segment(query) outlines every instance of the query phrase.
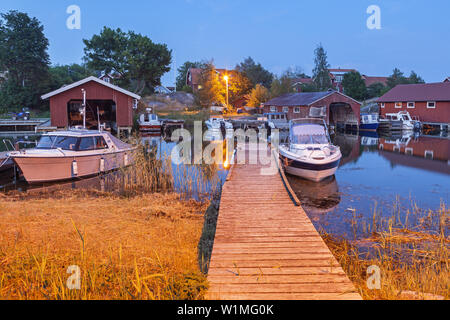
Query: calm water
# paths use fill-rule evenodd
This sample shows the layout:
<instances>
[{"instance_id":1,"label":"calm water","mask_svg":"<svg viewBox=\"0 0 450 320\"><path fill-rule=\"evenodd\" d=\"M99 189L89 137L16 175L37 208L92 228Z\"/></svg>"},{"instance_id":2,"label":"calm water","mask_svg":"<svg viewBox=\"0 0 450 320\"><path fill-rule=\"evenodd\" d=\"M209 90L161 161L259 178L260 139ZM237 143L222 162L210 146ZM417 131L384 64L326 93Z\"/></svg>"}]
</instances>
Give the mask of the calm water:
<instances>
[{"instance_id":1,"label":"calm water","mask_svg":"<svg viewBox=\"0 0 450 320\"><path fill-rule=\"evenodd\" d=\"M415 228L419 231L438 232L439 223L437 212L442 204L448 206L450 191L450 139L443 137L416 136L408 134L385 138L374 136L370 137L347 134L338 134L332 137L334 143L340 146L343 154L342 162L335 176L319 183L315 183L291 176L287 177L306 211L316 226L332 234L341 235L350 240L363 238L368 233L360 225L372 225L374 220L374 212L376 222L387 224L390 218L397 227L406 226ZM359 227L355 228L351 223L358 220ZM446 235L450 234L447 223ZM424 223L424 218L429 220Z\"/></svg>"},{"instance_id":2,"label":"calm water","mask_svg":"<svg viewBox=\"0 0 450 320\"><path fill-rule=\"evenodd\" d=\"M443 203L448 207L450 188L450 139L446 137L419 136L407 134L390 137L366 136L350 134L338 134L332 137L335 144L340 146L343 154L342 162L335 176L319 183L310 182L294 176L287 176L292 187L301 201L302 205L317 227L322 228L329 233L343 236L351 240L365 237L367 229L359 227L355 228L353 223L356 219L360 225L372 225L374 220L379 224L386 223L391 217L399 227L406 223L410 226L426 225L426 232L438 232L439 222L436 214ZM194 198L198 198L210 194L224 181L227 171L219 166L197 165L171 165L176 190ZM87 179L60 184L45 185L46 188L96 188L102 190L114 190L114 183L107 176ZM148 136L141 139L163 159L170 154L176 143L164 140L159 136ZM42 185L29 186L23 181L13 184L10 177L5 180L0 178L0 187L7 185L7 189L17 189L30 192L42 189ZM24 137L16 137L16 140L25 140ZM446 230L447 236L449 232L447 223ZM26 137L31 141L35 137ZM424 224L425 217L428 221Z\"/></svg>"}]
</instances>

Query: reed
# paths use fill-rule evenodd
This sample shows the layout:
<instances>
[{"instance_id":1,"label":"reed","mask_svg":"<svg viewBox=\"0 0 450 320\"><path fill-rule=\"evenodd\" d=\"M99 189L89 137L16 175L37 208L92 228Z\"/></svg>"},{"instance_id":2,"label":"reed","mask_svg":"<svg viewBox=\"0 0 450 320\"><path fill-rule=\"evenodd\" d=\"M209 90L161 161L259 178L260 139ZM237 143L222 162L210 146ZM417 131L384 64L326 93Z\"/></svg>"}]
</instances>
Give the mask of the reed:
<instances>
[{"instance_id":1,"label":"reed","mask_svg":"<svg viewBox=\"0 0 450 320\"><path fill-rule=\"evenodd\" d=\"M450 299L450 285L449 260L448 251L450 240L447 235L449 223L449 210L443 202L438 210L422 210L412 200L410 209L401 208L398 197L392 207L391 215L383 216L375 204L371 224L353 212L351 223L355 236L358 231L359 237L351 241L342 237L330 234L324 230L320 230L323 238L350 278L354 282L364 299ZM381 271L381 289L370 289L367 285L367 268L372 265L378 266Z\"/></svg>"}]
</instances>

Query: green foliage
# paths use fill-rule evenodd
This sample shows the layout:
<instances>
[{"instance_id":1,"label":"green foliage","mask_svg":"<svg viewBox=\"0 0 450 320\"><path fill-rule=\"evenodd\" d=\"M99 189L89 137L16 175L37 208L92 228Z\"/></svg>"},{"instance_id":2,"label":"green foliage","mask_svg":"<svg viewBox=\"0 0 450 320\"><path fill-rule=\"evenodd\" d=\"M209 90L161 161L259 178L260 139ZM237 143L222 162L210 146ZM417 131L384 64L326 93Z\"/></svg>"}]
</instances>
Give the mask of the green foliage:
<instances>
[{"instance_id":1,"label":"green foliage","mask_svg":"<svg viewBox=\"0 0 450 320\"><path fill-rule=\"evenodd\" d=\"M367 88L367 98L370 99L375 97L379 97L383 95L385 93L386 87L383 83L378 82L373 84L368 87Z\"/></svg>"},{"instance_id":2,"label":"green foliage","mask_svg":"<svg viewBox=\"0 0 450 320\"><path fill-rule=\"evenodd\" d=\"M99 35L95 35L89 40L83 40L85 47L85 60L90 69L114 73L119 75L118 84L136 92L140 94L146 89L151 91L154 87L160 85L162 75L169 71L172 58L172 51L167 49L167 45L154 43L146 36L130 31L126 33L119 28L114 30L105 26Z\"/></svg>"},{"instance_id":3,"label":"green foliage","mask_svg":"<svg viewBox=\"0 0 450 320\"><path fill-rule=\"evenodd\" d=\"M387 82L387 86L388 90L392 89L393 88L397 85L404 84L414 84L425 83L424 80L413 71L411 71L411 73L409 77L405 77L403 72L401 71L397 68L396 67L393 71L392 75L388 78Z\"/></svg>"},{"instance_id":4,"label":"green foliage","mask_svg":"<svg viewBox=\"0 0 450 320\"><path fill-rule=\"evenodd\" d=\"M355 71L351 71L353 72L346 73L343 78L342 85L344 89L345 94L357 100L361 101L367 98L367 91L365 83L363 79L362 78L360 73Z\"/></svg>"},{"instance_id":5,"label":"green foliage","mask_svg":"<svg viewBox=\"0 0 450 320\"><path fill-rule=\"evenodd\" d=\"M95 75L95 72L90 70L84 65L74 64L68 65L58 65L50 67L50 77L48 89L47 91L51 91L59 88L66 84L70 84L78 81L93 75Z\"/></svg>"},{"instance_id":6,"label":"green foliage","mask_svg":"<svg viewBox=\"0 0 450 320\"><path fill-rule=\"evenodd\" d=\"M275 76L273 81L272 82L271 86L270 95L272 98L277 97L284 94L294 92L294 90L292 86L292 82L290 77L285 76L277 77Z\"/></svg>"},{"instance_id":7,"label":"green foliage","mask_svg":"<svg viewBox=\"0 0 450 320\"><path fill-rule=\"evenodd\" d=\"M234 68L239 72L243 73L243 75L249 79L254 88L257 84L260 84L267 88L270 87L271 83L273 79L273 75L268 70L264 69L260 63L257 64L250 56L241 63Z\"/></svg>"},{"instance_id":8,"label":"green foliage","mask_svg":"<svg viewBox=\"0 0 450 320\"><path fill-rule=\"evenodd\" d=\"M44 89L48 78L49 58L47 51L49 43L43 32L44 28L36 18L30 18L27 14L16 11L10 11L5 14L1 14L0 25L0 71L5 73L4 80L1 86L0 95L0 109L7 110L18 109L22 107L26 107L35 108L41 106L40 95L44 93Z\"/></svg>"},{"instance_id":9,"label":"green foliage","mask_svg":"<svg viewBox=\"0 0 450 320\"><path fill-rule=\"evenodd\" d=\"M221 104L225 104L225 98L222 94L223 90L223 86L218 77L215 67L212 62L207 62L200 76L200 80L199 89L196 95L198 101L200 105L204 107L208 107L215 103Z\"/></svg>"},{"instance_id":10,"label":"green foliage","mask_svg":"<svg viewBox=\"0 0 450 320\"><path fill-rule=\"evenodd\" d=\"M320 91L328 90L332 85L329 73L329 65L327 61L327 54L322 45L320 44L315 50L315 66L313 72L314 83L317 90Z\"/></svg>"},{"instance_id":11,"label":"green foliage","mask_svg":"<svg viewBox=\"0 0 450 320\"><path fill-rule=\"evenodd\" d=\"M411 73L408 79L409 81L409 83L414 84L418 84L425 83L425 81L418 75L413 71L411 71Z\"/></svg>"},{"instance_id":12,"label":"green foliage","mask_svg":"<svg viewBox=\"0 0 450 320\"><path fill-rule=\"evenodd\" d=\"M247 96L248 101L247 105L251 107L258 107L263 103L269 100L270 96L270 94L269 90L265 87L259 84L257 84L255 88L253 88L249 94Z\"/></svg>"},{"instance_id":13,"label":"green foliage","mask_svg":"<svg viewBox=\"0 0 450 320\"><path fill-rule=\"evenodd\" d=\"M244 97L249 93L252 88L252 83L244 74L236 70L231 72L230 71L228 85L229 83L229 100L230 104L235 101ZM222 84L222 95L226 98L226 82L222 79L220 79Z\"/></svg>"}]
</instances>

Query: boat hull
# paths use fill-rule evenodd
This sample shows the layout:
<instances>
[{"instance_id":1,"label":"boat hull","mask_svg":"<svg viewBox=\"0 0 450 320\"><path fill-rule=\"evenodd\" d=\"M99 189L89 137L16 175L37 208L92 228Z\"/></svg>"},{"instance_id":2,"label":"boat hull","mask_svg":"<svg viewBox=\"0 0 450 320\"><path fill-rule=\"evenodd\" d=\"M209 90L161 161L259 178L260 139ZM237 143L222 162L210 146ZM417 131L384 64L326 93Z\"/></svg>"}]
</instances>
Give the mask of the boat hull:
<instances>
[{"instance_id":1,"label":"boat hull","mask_svg":"<svg viewBox=\"0 0 450 320\"><path fill-rule=\"evenodd\" d=\"M161 130L161 125L140 125L139 128L140 131L143 132L160 132Z\"/></svg>"},{"instance_id":2,"label":"boat hull","mask_svg":"<svg viewBox=\"0 0 450 320\"><path fill-rule=\"evenodd\" d=\"M26 181L32 183L59 181L79 178L91 176L121 168L130 164L132 155L132 151L122 151L113 153L78 156L44 157L27 157L15 156L14 161L20 169Z\"/></svg>"},{"instance_id":3,"label":"boat hull","mask_svg":"<svg viewBox=\"0 0 450 320\"><path fill-rule=\"evenodd\" d=\"M292 159L280 154L280 160L283 165L286 172L292 175L298 176L303 178L309 180L317 182L334 175L338 168L340 162L340 158L327 163L321 164L314 164L307 162L300 161L295 159Z\"/></svg>"}]
</instances>

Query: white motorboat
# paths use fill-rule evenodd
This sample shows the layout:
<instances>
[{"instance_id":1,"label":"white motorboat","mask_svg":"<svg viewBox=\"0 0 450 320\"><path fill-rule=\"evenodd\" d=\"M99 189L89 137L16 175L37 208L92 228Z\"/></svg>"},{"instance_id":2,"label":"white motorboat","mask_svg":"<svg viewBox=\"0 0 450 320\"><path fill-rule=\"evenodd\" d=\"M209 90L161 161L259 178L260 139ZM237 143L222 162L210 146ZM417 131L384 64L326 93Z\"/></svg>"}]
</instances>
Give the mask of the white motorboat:
<instances>
[{"instance_id":1,"label":"white motorboat","mask_svg":"<svg viewBox=\"0 0 450 320\"><path fill-rule=\"evenodd\" d=\"M134 147L121 141L108 132L92 131L84 129L75 129L67 131L58 131L44 134L37 145L35 149L27 149L8 153L8 155L18 166L27 182L31 183L57 181L90 176L105 172L111 171L131 164L133 155Z\"/></svg>"},{"instance_id":2,"label":"white motorboat","mask_svg":"<svg viewBox=\"0 0 450 320\"><path fill-rule=\"evenodd\" d=\"M320 181L335 174L342 157L339 147L333 145L330 140L325 122L321 119L306 118L308 119L295 119L290 122L289 145L279 145L279 154L282 165L287 173L298 176L311 181Z\"/></svg>"},{"instance_id":3,"label":"white motorboat","mask_svg":"<svg viewBox=\"0 0 450 320\"><path fill-rule=\"evenodd\" d=\"M401 111L397 113L388 113L386 114L384 119L380 119L380 122L386 121L391 123L400 122L401 124L401 129L404 130L410 131L415 130L419 130L421 126L420 122L418 119L414 119L410 116L409 112L403 111Z\"/></svg>"},{"instance_id":4,"label":"white motorboat","mask_svg":"<svg viewBox=\"0 0 450 320\"><path fill-rule=\"evenodd\" d=\"M217 117L212 117L206 121L205 122L206 125L209 130L220 130L223 128L226 130L233 130L233 126L231 122L225 120L225 119Z\"/></svg>"},{"instance_id":5,"label":"white motorboat","mask_svg":"<svg viewBox=\"0 0 450 320\"><path fill-rule=\"evenodd\" d=\"M272 129L276 129L285 130L289 129L289 122L287 118L287 114L283 112L279 112L275 113L265 113L264 116L268 124Z\"/></svg>"}]
</instances>

